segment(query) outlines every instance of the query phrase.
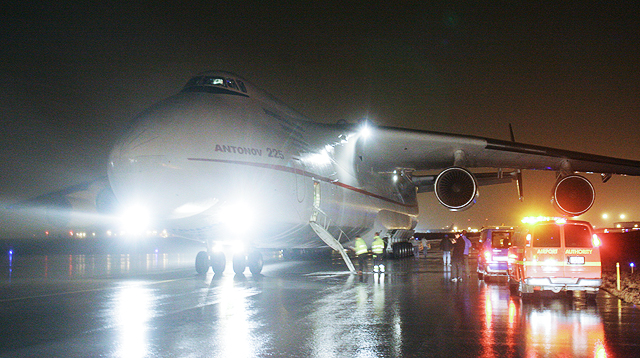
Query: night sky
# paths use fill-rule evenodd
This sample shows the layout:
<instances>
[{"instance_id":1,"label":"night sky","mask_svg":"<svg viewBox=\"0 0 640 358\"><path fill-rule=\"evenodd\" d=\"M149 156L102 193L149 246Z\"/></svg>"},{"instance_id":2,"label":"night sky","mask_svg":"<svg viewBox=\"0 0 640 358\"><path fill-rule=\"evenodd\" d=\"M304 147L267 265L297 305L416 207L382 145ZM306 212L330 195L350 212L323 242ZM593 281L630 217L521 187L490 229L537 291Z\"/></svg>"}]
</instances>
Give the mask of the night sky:
<instances>
[{"instance_id":1,"label":"night sky","mask_svg":"<svg viewBox=\"0 0 640 358\"><path fill-rule=\"evenodd\" d=\"M509 140L508 123L513 123L516 141L628 159L640 160L639 122L640 114L640 17L634 2L605 2L598 6L582 1L523 6L514 1L496 1L486 7L448 1L401 1L402 5L378 5L371 2L300 2L296 5L271 1L144 2L13 2L0 6L0 112L2 135L0 142L0 202L6 205L104 175L110 146L129 120L150 105L177 92L193 74L216 68L238 73L312 119L330 124L340 119L354 121L366 117L382 125L474 135ZM421 228L433 228L454 223L460 227L517 222L523 215L556 214L549 201L555 173L524 172L525 203L518 203L515 184L481 188L478 204L463 213L450 213L438 204L433 194L422 194ZM629 220L640 220L640 178L615 177L603 186L597 176L588 176L596 187L596 205L583 217L597 225L611 224L623 212ZM600 219L605 211L614 219Z\"/></svg>"}]
</instances>

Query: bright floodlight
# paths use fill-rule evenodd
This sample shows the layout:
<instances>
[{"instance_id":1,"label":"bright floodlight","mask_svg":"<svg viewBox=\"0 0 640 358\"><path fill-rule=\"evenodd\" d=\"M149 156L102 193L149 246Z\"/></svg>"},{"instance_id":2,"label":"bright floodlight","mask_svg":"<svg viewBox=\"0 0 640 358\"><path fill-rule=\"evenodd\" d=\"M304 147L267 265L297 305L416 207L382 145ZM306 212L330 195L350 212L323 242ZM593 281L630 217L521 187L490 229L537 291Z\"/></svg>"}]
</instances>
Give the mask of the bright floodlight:
<instances>
[{"instance_id":1,"label":"bright floodlight","mask_svg":"<svg viewBox=\"0 0 640 358\"><path fill-rule=\"evenodd\" d=\"M138 205L133 205L128 207L123 210L120 216L121 230L129 234L139 235L149 228L151 221L151 216L148 210L144 206Z\"/></svg>"},{"instance_id":2,"label":"bright floodlight","mask_svg":"<svg viewBox=\"0 0 640 358\"><path fill-rule=\"evenodd\" d=\"M365 139L370 137L372 133L372 131L368 122L366 120L362 125L360 131L360 133L361 137Z\"/></svg>"},{"instance_id":3,"label":"bright floodlight","mask_svg":"<svg viewBox=\"0 0 640 358\"><path fill-rule=\"evenodd\" d=\"M245 234L253 228L254 214L255 210L252 205L241 202L225 205L224 209L220 212L220 221L225 224L229 230L234 232L237 234Z\"/></svg>"}]
</instances>

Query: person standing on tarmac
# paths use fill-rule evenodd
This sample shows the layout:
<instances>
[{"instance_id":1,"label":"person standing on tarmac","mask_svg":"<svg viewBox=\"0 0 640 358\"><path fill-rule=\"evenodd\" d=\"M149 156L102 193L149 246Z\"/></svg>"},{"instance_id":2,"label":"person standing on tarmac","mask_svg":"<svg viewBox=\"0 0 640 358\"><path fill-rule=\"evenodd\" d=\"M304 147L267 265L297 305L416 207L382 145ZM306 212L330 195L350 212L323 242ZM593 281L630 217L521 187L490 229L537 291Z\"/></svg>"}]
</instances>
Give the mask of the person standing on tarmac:
<instances>
[{"instance_id":1,"label":"person standing on tarmac","mask_svg":"<svg viewBox=\"0 0 640 358\"><path fill-rule=\"evenodd\" d=\"M464 268L464 259L465 243L460 234L456 233L456 239L452 241L453 245L452 260L453 265L452 272L455 276L450 280L454 282L458 281L462 281L462 272Z\"/></svg>"},{"instance_id":2,"label":"person standing on tarmac","mask_svg":"<svg viewBox=\"0 0 640 358\"><path fill-rule=\"evenodd\" d=\"M412 244L414 259L418 259L419 258L420 250L420 246L419 248L420 243L419 243L418 239L412 236L410 240L411 244Z\"/></svg>"},{"instance_id":3,"label":"person standing on tarmac","mask_svg":"<svg viewBox=\"0 0 640 358\"><path fill-rule=\"evenodd\" d=\"M440 245L440 247L443 252L443 265L446 267L451 266L451 251L453 247L453 245L450 238L446 234L445 237L441 240Z\"/></svg>"},{"instance_id":4,"label":"person standing on tarmac","mask_svg":"<svg viewBox=\"0 0 640 358\"><path fill-rule=\"evenodd\" d=\"M366 260L367 258L366 256L368 252L368 248L365 242L360 236L356 236L354 250L357 257L358 258L359 268L358 274L360 275L364 272L366 272L367 266Z\"/></svg>"},{"instance_id":5,"label":"person standing on tarmac","mask_svg":"<svg viewBox=\"0 0 640 358\"><path fill-rule=\"evenodd\" d=\"M464 260L465 272L467 276L467 278L470 278L469 257L469 251L472 246L472 242L468 239L466 230L463 230L460 236L464 242L465 243L464 256Z\"/></svg>"},{"instance_id":6,"label":"person standing on tarmac","mask_svg":"<svg viewBox=\"0 0 640 358\"><path fill-rule=\"evenodd\" d=\"M421 240L421 243L423 247L423 252L425 260L427 257L427 256L429 245L426 239L426 238L423 237Z\"/></svg>"},{"instance_id":7,"label":"person standing on tarmac","mask_svg":"<svg viewBox=\"0 0 640 358\"><path fill-rule=\"evenodd\" d=\"M375 232L374 239L372 244L373 260L373 269L374 273L378 272L385 273L385 267L382 261L383 257L384 249L385 245L384 242L380 236L379 232Z\"/></svg>"}]
</instances>

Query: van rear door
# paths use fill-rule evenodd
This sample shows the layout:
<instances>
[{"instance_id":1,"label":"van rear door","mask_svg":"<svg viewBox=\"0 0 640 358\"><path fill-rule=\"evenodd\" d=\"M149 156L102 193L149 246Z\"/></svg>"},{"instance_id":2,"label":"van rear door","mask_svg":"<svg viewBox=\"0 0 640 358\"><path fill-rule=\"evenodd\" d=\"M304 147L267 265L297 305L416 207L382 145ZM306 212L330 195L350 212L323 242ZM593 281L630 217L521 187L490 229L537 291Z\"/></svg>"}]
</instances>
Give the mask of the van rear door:
<instances>
[{"instance_id":1,"label":"van rear door","mask_svg":"<svg viewBox=\"0 0 640 358\"><path fill-rule=\"evenodd\" d=\"M581 223L568 223L564 225L564 276L574 278L601 278L601 267L599 249L593 246L593 239L591 230L589 226Z\"/></svg>"},{"instance_id":2,"label":"van rear door","mask_svg":"<svg viewBox=\"0 0 640 358\"><path fill-rule=\"evenodd\" d=\"M531 249L526 250L525 259L525 277L536 278L547 278L564 277L563 264L564 266L561 239L561 233L560 226L554 223L535 225L532 231L532 236Z\"/></svg>"}]
</instances>

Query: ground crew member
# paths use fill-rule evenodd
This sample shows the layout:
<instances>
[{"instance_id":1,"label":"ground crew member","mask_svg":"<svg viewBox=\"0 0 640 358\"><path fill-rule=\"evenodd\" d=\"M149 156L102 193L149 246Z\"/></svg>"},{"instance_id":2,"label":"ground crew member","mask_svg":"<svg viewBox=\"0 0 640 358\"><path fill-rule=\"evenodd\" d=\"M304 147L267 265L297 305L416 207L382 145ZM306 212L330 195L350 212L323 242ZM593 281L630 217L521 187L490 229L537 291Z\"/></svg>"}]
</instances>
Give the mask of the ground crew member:
<instances>
[{"instance_id":1,"label":"ground crew member","mask_svg":"<svg viewBox=\"0 0 640 358\"><path fill-rule=\"evenodd\" d=\"M381 272L381 273L385 272L385 267L383 263L383 255L385 246L384 242L380 236L379 232L375 232L374 239L372 244L373 260L373 266L374 264L373 271L376 272Z\"/></svg>"},{"instance_id":2,"label":"ground crew member","mask_svg":"<svg viewBox=\"0 0 640 358\"><path fill-rule=\"evenodd\" d=\"M460 236L464 241L465 245L464 254L464 262L465 272L467 276L467 278L470 278L469 257L469 251L472 246L472 242L468 239L466 230L463 230L460 235Z\"/></svg>"},{"instance_id":3,"label":"ground crew member","mask_svg":"<svg viewBox=\"0 0 640 358\"><path fill-rule=\"evenodd\" d=\"M366 271L367 267L366 261L367 257L366 256L368 252L368 248L364 240L358 235L355 240L355 245L354 249L357 256L359 265L359 269L358 274L361 274Z\"/></svg>"}]
</instances>

